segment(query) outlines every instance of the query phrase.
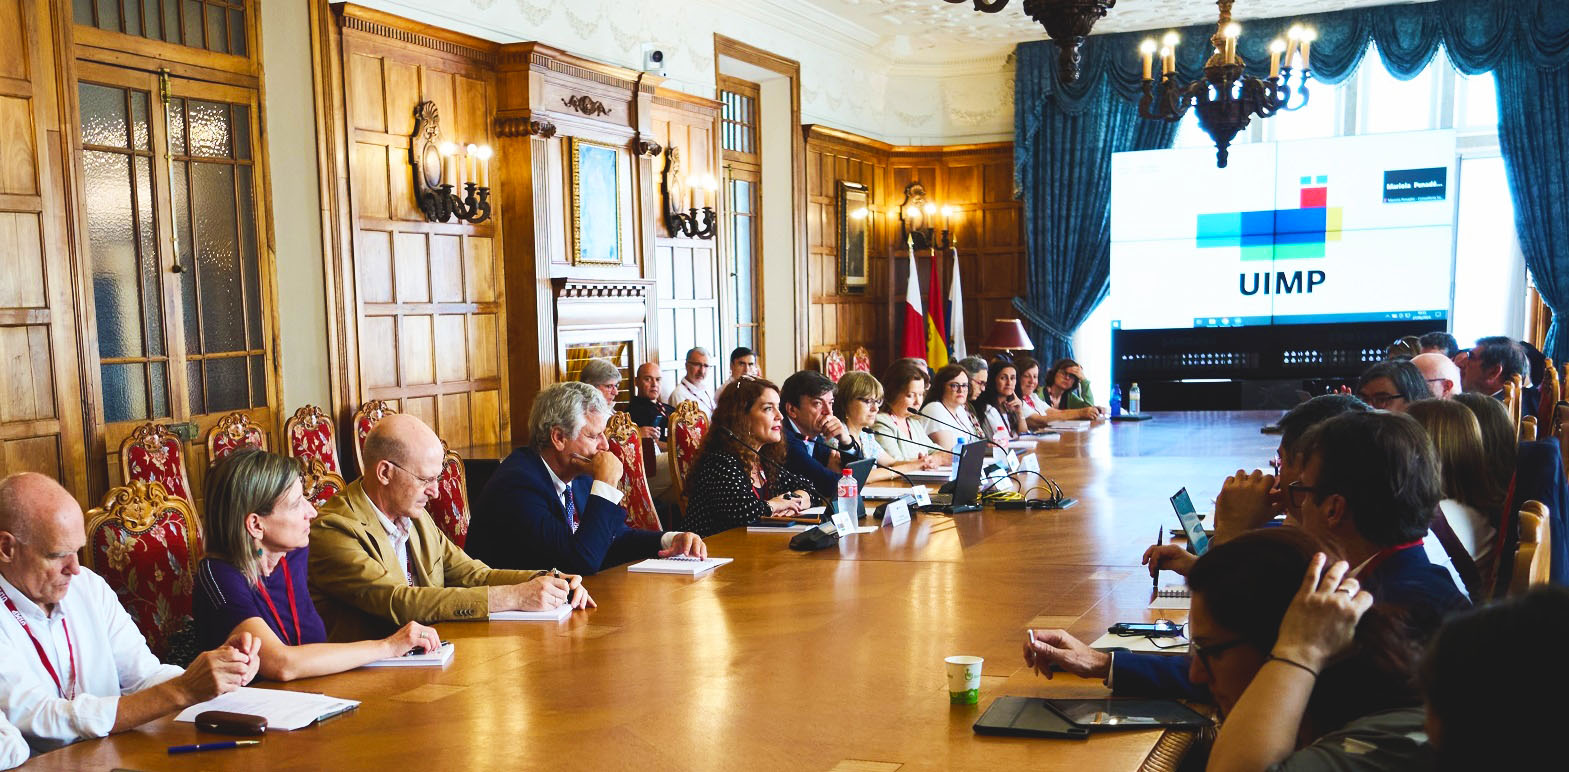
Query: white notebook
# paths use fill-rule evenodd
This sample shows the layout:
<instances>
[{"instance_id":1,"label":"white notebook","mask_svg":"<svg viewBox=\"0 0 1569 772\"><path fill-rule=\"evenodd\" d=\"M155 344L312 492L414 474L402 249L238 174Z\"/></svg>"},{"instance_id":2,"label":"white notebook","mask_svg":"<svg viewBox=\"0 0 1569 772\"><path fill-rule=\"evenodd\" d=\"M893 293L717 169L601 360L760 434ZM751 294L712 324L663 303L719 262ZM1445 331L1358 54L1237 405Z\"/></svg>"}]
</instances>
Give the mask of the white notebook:
<instances>
[{"instance_id":1,"label":"white notebook","mask_svg":"<svg viewBox=\"0 0 1569 772\"><path fill-rule=\"evenodd\" d=\"M542 611L504 611L490 612L489 621L558 621L566 619L573 612L570 604L564 603L555 609Z\"/></svg>"},{"instance_id":2,"label":"white notebook","mask_svg":"<svg viewBox=\"0 0 1569 772\"><path fill-rule=\"evenodd\" d=\"M907 471L906 475L910 478L918 480L932 480L947 481L952 475L952 466L951 465L932 470L915 470Z\"/></svg>"},{"instance_id":3,"label":"white notebook","mask_svg":"<svg viewBox=\"0 0 1569 772\"><path fill-rule=\"evenodd\" d=\"M438 667L445 666L454 658L455 644L443 641L438 650L434 652L415 654L411 653L396 657L385 658L368 663L364 667Z\"/></svg>"},{"instance_id":4,"label":"white notebook","mask_svg":"<svg viewBox=\"0 0 1569 772\"><path fill-rule=\"evenodd\" d=\"M1060 431L1069 431L1073 432L1088 431L1092 425L1092 421L1082 420L1062 420L1049 422L1048 426L1052 429Z\"/></svg>"},{"instance_id":5,"label":"white notebook","mask_svg":"<svg viewBox=\"0 0 1569 772\"><path fill-rule=\"evenodd\" d=\"M236 690L207 701L188 707L176 716L176 721L193 722L198 714L211 710L258 715L267 719L268 729L295 730L355 708L359 705L359 701L335 698L317 693L298 692L267 688L242 687Z\"/></svg>"},{"instance_id":6,"label":"white notebook","mask_svg":"<svg viewBox=\"0 0 1569 772\"><path fill-rule=\"evenodd\" d=\"M701 559L686 557L648 559L628 566L628 572L644 572L689 575L695 576L712 570L722 565L732 562L733 558L718 558L712 557Z\"/></svg>"},{"instance_id":7,"label":"white notebook","mask_svg":"<svg viewBox=\"0 0 1569 772\"><path fill-rule=\"evenodd\" d=\"M1118 636L1108 632L1090 644L1090 648L1102 651L1120 648L1135 652L1154 653L1176 655L1188 654L1188 642L1186 638L1179 637L1149 638L1145 636ZM1158 647L1154 641L1159 641Z\"/></svg>"},{"instance_id":8,"label":"white notebook","mask_svg":"<svg viewBox=\"0 0 1569 772\"><path fill-rule=\"evenodd\" d=\"M911 489L907 488L890 486L867 486L861 490L861 495L863 499L872 500L893 500L910 493Z\"/></svg>"},{"instance_id":9,"label":"white notebook","mask_svg":"<svg viewBox=\"0 0 1569 772\"><path fill-rule=\"evenodd\" d=\"M747 533L768 533L797 534L816 526L809 524L802 523L785 526L747 526Z\"/></svg>"}]
</instances>

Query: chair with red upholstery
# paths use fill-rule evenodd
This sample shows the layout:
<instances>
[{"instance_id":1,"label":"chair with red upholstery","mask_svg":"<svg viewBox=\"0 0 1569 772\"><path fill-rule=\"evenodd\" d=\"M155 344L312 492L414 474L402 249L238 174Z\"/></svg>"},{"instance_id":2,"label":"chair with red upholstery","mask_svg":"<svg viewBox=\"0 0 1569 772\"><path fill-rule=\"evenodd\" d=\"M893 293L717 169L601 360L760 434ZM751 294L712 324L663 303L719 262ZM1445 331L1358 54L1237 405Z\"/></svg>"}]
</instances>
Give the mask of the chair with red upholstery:
<instances>
[{"instance_id":1,"label":"chair with red upholstery","mask_svg":"<svg viewBox=\"0 0 1569 772\"><path fill-rule=\"evenodd\" d=\"M836 383L841 379L846 372L846 361L843 353L836 349L831 349L823 355L823 372L830 380Z\"/></svg>"},{"instance_id":2,"label":"chair with red upholstery","mask_svg":"<svg viewBox=\"0 0 1569 772\"><path fill-rule=\"evenodd\" d=\"M687 400L678 405L669 420L669 445L671 477L682 509L684 512L687 493L684 487L684 481L698 455L704 435L709 427L709 418L695 401Z\"/></svg>"},{"instance_id":3,"label":"chair with red upholstery","mask_svg":"<svg viewBox=\"0 0 1569 772\"><path fill-rule=\"evenodd\" d=\"M342 474L333 420L318 407L307 405L300 408L285 422L284 429L287 453L290 457L319 459L326 471Z\"/></svg>"},{"instance_id":4,"label":"chair with red upholstery","mask_svg":"<svg viewBox=\"0 0 1569 772\"><path fill-rule=\"evenodd\" d=\"M374 399L366 402L357 410L352 419L352 427L354 434L354 447L356 464L363 475L362 449L366 437L373 427L383 418L387 415L398 413L397 409L380 399Z\"/></svg>"},{"instance_id":5,"label":"chair with red upholstery","mask_svg":"<svg viewBox=\"0 0 1569 772\"><path fill-rule=\"evenodd\" d=\"M471 517L465 472L461 457L449 448L443 439L442 446L444 456L436 495L427 502L426 509L439 528L460 548L464 548Z\"/></svg>"},{"instance_id":6,"label":"chair with red upholstery","mask_svg":"<svg viewBox=\"0 0 1569 772\"><path fill-rule=\"evenodd\" d=\"M606 434L610 450L623 464L623 474L617 485L624 495L623 504L628 514L626 522L629 527L647 530L662 530L649 486L642 451L643 445L638 428L627 412L614 411L607 422Z\"/></svg>"},{"instance_id":7,"label":"chair with red upholstery","mask_svg":"<svg viewBox=\"0 0 1569 772\"><path fill-rule=\"evenodd\" d=\"M185 499L172 495L159 482L136 481L110 490L102 505L87 512L87 545L83 552L86 566L104 578L138 626L152 651L163 661L184 665L196 656L192 598L197 561L204 551L200 526Z\"/></svg>"},{"instance_id":8,"label":"chair with red upholstery","mask_svg":"<svg viewBox=\"0 0 1569 772\"><path fill-rule=\"evenodd\" d=\"M185 450L183 441L165 426L149 423L138 427L121 443L120 452L123 481L128 484L135 481L158 482L169 495L177 496L189 502L193 500L185 462Z\"/></svg>"},{"instance_id":9,"label":"chair with red upholstery","mask_svg":"<svg viewBox=\"0 0 1569 772\"><path fill-rule=\"evenodd\" d=\"M850 369L854 371L871 372L871 362L869 350L863 346L859 346L852 352Z\"/></svg>"},{"instance_id":10,"label":"chair with red upholstery","mask_svg":"<svg viewBox=\"0 0 1569 772\"><path fill-rule=\"evenodd\" d=\"M296 457L301 467L301 482L305 497L318 510L333 497L345 489L346 484L340 474L327 469L323 461L318 458Z\"/></svg>"},{"instance_id":11,"label":"chair with red upholstery","mask_svg":"<svg viewBox=\"0 0 1569 772\"><path fill-rule=\"evenodd\" d=\"M249 447L267 450L268 444L266 435L261 428L252 422L248 414L237 411L221 418L209 434L207 441L209 464L214 465L234 451L242 448Z\"/></svg>"}]
</instances>

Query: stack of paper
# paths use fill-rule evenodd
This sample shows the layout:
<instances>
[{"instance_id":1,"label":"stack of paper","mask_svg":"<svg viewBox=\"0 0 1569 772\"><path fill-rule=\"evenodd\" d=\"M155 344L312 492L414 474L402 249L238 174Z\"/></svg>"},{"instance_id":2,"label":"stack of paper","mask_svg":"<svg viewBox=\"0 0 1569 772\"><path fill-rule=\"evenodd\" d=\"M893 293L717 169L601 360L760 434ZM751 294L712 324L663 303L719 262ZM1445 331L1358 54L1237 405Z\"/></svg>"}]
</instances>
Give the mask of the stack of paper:
<instances>
[{"instance_id":1,"label":"stack of paper","mask_svg":"<svg viewBox=\"0 0 1569 772\"><path fill-rule=\"evenodd\" d=\"M733 558L717 558L713 557L700 559L688 557L661 558L649 559L628 566L628 572L643 572L677 574L696 576L733 561Z\"/></svg>"},{"instance_id":2,"label":"stack of paper","mask_svg":"<svg viewBox=\"0 0 1569 772\"><path fill-rule=\"evenodd\" d=\"M489 613L489 621L558 621L566 619L571 613L572 609L569 604L564 603L555 609L542 611L501 611Z\"/></svg>"},{"instance_id":3,"label":"stack of paper","mask_svg":"<svg viewBox=\"0 0 1569 772\"><path fill-rule=\"evenodd\" d=\"M1092 422L1087 420L1061 420L1049 422L1048 426L1053 429L1060 431L1066 431L1077 432L1086 431L1091 428Z\"/></svg>"},{"instance_id":4,"label":"stack of paper","mask_svg":"<svg viewBox=\"0 0 1569 772\"><path fill-rule=\"evenodd\" d=\"M1119 636L1108 632L1090 644L1090 648L1102 651L1113 649L1125 649L1136 652L1167 654L1186 654L1188 650L1188 639L1179 636L1155 638L1140 635L1132 636Z\"/></svg>"},{"instance_id":5,"label":"stack of paper","mask_svg":"<svg viewBox=\"0 0 1569 772\"><path fill-rule=\"evenodd\" d=\"M910 478L918 480L928 480L947 481L953 474L951 463L950 465L931 470L912 470L905 473Z\"/></svg>"},{"instance_id":6,"label":"stack of paper","mask_svg":"<svg viewBox=\"0 0 1569 772\"><path fill-rule=\"evenodd\" d=\"M795 534L800 533L811 528L816 527L812 524L801 523L784 526L763 526L755 525L747 527L747 533L772 533Z\"/></svg>"},{"instance_id":7,"label":"stack of paper","mask_svg":"<svg viewBox=\"0 0 1569 772\"><path fill-rule=\"evenodd\" d=\"M381 659L367 664L366 667L439 667L444 666L452 660L455 650L455 644L448 642L443 642L437 651L418 654L411 653L400 656Z\"/></svg>"},{"instance_id":8,"label":"stack of paper","mask_svg":"<svg viewBox=\"0 0 1569 772\"><path fill-rule=\"evenodd\" d=\"M295 730L358 707L358 701L335 698L321 694L249 687L242 687L236 690L207 701L188 707L176 716L177 721L194 722L197 715L209 711L224 711L266 717L268 729Z\"/></svg>"},{"instance_id":9,"label":"stack of paper","mask_svg":"<svg viewBox=\"0 0 1569 772\"><path fill-rule=\"evenodd\" d=\"M891 500L896 499L911 492L911 489L891 486L866 486L861 491L861 495L863 499L874 500Z\"/></svg>"}]
</instances>

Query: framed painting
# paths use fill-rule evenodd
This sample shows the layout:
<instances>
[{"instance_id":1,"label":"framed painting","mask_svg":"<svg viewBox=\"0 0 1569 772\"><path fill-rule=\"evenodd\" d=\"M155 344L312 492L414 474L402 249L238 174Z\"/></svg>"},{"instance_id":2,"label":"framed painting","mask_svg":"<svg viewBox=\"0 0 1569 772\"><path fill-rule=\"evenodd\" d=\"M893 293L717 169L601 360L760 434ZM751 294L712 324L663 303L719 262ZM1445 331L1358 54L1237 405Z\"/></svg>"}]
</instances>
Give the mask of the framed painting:
<instances>
[{"instance_id":1,"label":"framed painting","mask_svg":"<svg viewBox=\"0 0 1569 772\"><path fill-rule=\"evenodd\" d=\"M838 292L842 294L863 294L868 286L868 253L870 217L868 206L868 188L861 184L840 180L838 184L839 266Z\"/></svg>"},{"instance_id":2,"label":"framed painting","mask_svg":"<svg viewBox=\"0 0 1569 772\"><path fill-rule=\"evenodd\" d=\"M620 150L612 146L575 138L570 138L572 233L572 250L574 264L622 264L620 193Z\"/></svg>"}]
</instances>

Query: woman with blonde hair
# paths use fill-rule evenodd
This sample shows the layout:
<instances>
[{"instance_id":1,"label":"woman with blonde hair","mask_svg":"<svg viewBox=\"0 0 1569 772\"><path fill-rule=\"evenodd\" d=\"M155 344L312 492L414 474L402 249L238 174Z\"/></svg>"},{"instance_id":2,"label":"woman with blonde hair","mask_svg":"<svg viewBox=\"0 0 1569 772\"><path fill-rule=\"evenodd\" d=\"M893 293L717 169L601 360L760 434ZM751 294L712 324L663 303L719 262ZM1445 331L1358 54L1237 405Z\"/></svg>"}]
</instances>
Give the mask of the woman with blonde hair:
<instances>
[{"instance_id":1,"label":"woman with blonde hair","mask_svg":"<svg viewBox=\"0 0 1569 772\"><path fill-rule=\"evenodd\" d=\"M1471 590L1485 589L1494 573L1494 542L1506 492L1493 478L1487 463L1481 426L1476 417L1466 406L1451 400L1426 399L1411 403L1405 411L1423 426L1434 444L1440 464L1441 485L1444 497L1440 502L1440 511L1476 565L1478 577L1484 586Z\"/></svg>"},{"instance_id":2,"label":"woman with blonde hair","mask_svg":"<svg viewBox=\"0 0 1569 772\"><path fill-rule=\"evenodd\" d=\"M193 612L202 648L211 648L235 634L248 632L261 641L260 676L283 682L353 669L380 659L403 656L416 649L435 651L441 643L434 629L411 621L386 639L328 644L324 624L312 601L307 575L310 527L317 513L304 494L296 460L255 449L244 449L227 456L208 472L205 487L205 529L207 554L198 567Z\"/></svg>"}]
</instances>

